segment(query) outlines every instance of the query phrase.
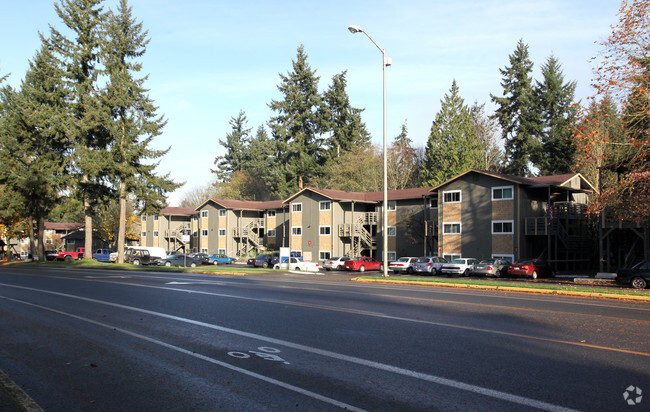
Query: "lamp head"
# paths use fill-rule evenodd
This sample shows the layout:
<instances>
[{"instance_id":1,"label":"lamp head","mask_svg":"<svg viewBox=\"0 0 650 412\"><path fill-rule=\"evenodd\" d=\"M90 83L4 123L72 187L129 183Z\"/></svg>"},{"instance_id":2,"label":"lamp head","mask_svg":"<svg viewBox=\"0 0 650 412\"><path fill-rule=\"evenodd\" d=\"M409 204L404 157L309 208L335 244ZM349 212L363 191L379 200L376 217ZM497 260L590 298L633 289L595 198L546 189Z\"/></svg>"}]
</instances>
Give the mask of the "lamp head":
<instances>
[{"instance_id":1,"label":"lamp head","mask_svg":"<svg viewBox=\"0 0 650 412\"><path fill-rule=\"evenodd\" d=\"M361 32L363 31L359 26L355 25L350 25L348 28L349 31L354 34L355 33Z\"/></svg>"}]
</instances>

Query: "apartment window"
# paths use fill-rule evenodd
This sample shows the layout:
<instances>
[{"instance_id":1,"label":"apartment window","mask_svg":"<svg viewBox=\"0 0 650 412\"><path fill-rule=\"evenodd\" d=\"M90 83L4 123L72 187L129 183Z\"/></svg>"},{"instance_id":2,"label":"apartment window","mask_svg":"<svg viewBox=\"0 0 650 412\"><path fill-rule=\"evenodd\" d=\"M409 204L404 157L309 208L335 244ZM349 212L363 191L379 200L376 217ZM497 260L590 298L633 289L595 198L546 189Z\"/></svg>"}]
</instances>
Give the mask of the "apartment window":
<instances>
[{"instance_id":1,"label":"apartment window","mask_svg":"<svg viewBox=\"0 0 650 412\"><path fill-rule=\"evenodd\" d=\"M302 234L302 228L299 226L295 227L292 227L292 235L297 236L301 236Z\"/></svg>"},{"instance_id":2,"label":"apartment window","mask_svg":"<svg viewBox=\"0 0 650 412\"><path fill-rule=\"evenodd\" d=\"M387 253L387 257L388 261L396 261L397 259L397 255L395 251L388 251Z\"/></svg>"},{"instance_id":3,"label":"apartment window","mask_svg":"<svg viewBox=\"0 0 650 412\"><path fill-rule=\"evenodd\" d=\"M157 231L153 231L153 237L157 237L159 236L159 232Z\"/></svg>"},{"instance_id":4,"label":"apartment window","mask_svg":"<svg viewBox=\"0 0 650 412\"><path fill-rule=\"evenodd\" d=\"M319 234L322 235L331 235L331 227L329 226L320 226L319 229Z\"/></svg>"},{"instance_id":5,"label":"apartment window","mask_svg":"<svg viewBox=\"0 0 650 412\"><path fill-rule=\"evenodd\" d=\"M196 231L195 230L192 234L193 237L197 237L198 236L198 232Z\"/></svg>"},{"instance_id":6,"label":"apartment window","mask_svg":"<svg viewBox=\"0 0 650 412\"><path fill-rule=\"evenodd\" d=\"M331 258L331 252L329 251L320 251L319 254L319 260L327 260Z\"/></svg>"},{"instance_id":7,"label":"apartment window","mask_svg":"<svg viewBox=\"0 0 650 412\"><path fill-rule=\"evenodd\" d=\"M331 210L331 201L327 200L329 201L320 201L319 204L319 210L323 211L327 211Z\"/></svg>"},{"instance_id":8,"label":"apartment window","mask_svg":"<svg viewBox=\"0 0 650 412\"><path fill-rule=\"evenodd\" d=\"M271 218L272 217L276 217L276 211L274 210L271 210L267 211L267 217Z\"/></svg>"},{"instance_id":9,"label":"apartment window","mask_svg":"<svg viewBox=\"0 0 650 412\"><path fill-rule=\"evenodd\" d=\"M505 221L492 221L492 234L513 234L513 222L512 220L509 220Z\"/></svg>"},{"instance_id":10,"label":"apartment window","mask_svg":"<svg viewBox=\"0 0 650 412\"><path fill-rule=\"evenodd\" d=\"M438 199L436 198L430 198L429 201L429 208L432 209L436 209L438 206Z\"/></svg>"},{"instance_id":11,"label":"apartment window","mask_svg":"<svg viewBox=\"0 0 650 412\"><path fill-rule=\"evenodd\" d=\"M461 201L461 192L462 191L459 190L455 191L444 191L443 194L443 203L447 204L448 203L460 203Z\"/></svg>"},{"instance_id":12,"label":"apartment window","mask_svg":"<svg viewBox=\"0 0 650 412\"><path fill-rule=\"evenodd\" d=\"M495 254L491 254L493 255L491 257L494 259L499 259L508 261L511 263L515 262L514 261L514 255Z\"/></svg>"},{"instance_id":13,"label":"apartment window","mask_svg":"<svg viewBox=\"0 0 650 412\"><path fill-rule=\"evenodd\" d=\"M201 217L203 218L207 218L208 216L208 210L204 210L202 211L201 212Z\"/></svg>"},{"instance_id":14,"label":"apartment window","mask_svg":"<svg viewBox=\"0 0 650 412\"><path fill-rule=\"evenodd\" d=\"M222 217L226 217L227 213L227 210L225 209L219 209L219 215L217 216Z\"/></svg>"},{"instance_id":15,"label":"apartment window","mask_svg":"<svg viewBox=\"0 0 650 412\"><path fill-rule=\"evenodd\" d=\"M443 223L443 234L449 235L454 234L461 234L461 223L459 222L452 222L448 223Z\"/></svg>"},{"instance_id":16,"label":"apartment window","mask_svg":"<svg viewBox=\"0 0 650 412\"><path fill-rule=\"evenodd\" d=\"M267 237L276 237L276 229L269 229L267 232Z\"/></svg>"},{"instance_id":17,"label":"apartment window","mask_svg":"<svg viewBox=\"0 0 650 412\"><path fill-rule=\"evenodd\" d=\"M141 234L141 237L146 237L147 236L147 232L145 231L144 230Z\"/></svg>"},{"instance_id":18,"label":"apartment window","mask_svg":"<svg viewBox=\"0 0 650 412\"><path fill-rule=\"evenodd\" d=\"M198 216L194 215L193 217L192 215L192 220L194 221L198 221Z\"/></svg>"},{"instance_id":19,"label":"apartment window","mask_svg":"<svg viewBox=\"0 0 650 412\"><path fill-rule=\"evenodd\" d=\"M226 229L224 228L222 228L218 230L218 236L223 237L227 236L226 235Z\"/></svg>"},{"instance_id":20,"label":"apartment window","mask_svg":"<svg viewBox=\"0 0 650 412\"><path fill-rule=\"evenodd\" d=\"M390 211L396 211L396 202L394 201L389 201L387 210Z\"/></svg>"},{"instance_id":21,"label":"apartment window","mask_svg":"<svg viewBox=\"0 0 650 412\"><path fill-rule=\"evenodd\" d=\"M292 213L298 213L302 212L302 203L292 203Z\"/></svg>"},{"instance_id":22,"label":"apartment window","mask_svg":"<svg viewBox=\"0 0 650 412\"><path fill-rule=\"evenodd\" d=\"M217 253L220 255L226 255L226 249L218 249Z\"/></svg>"},{"instance_id":23,"label":"apartment window","mask_svg":"<svg viewBox=\"0 0 650 412\"><path fill-rule=\"evenodd\" d=\"M203 237L207 237L208 235L208 230L206 229L202 229L201 232L201 236Z\"/></svg>"},{"instance_id":24,"label":"apartment window","mask_svg":"<svg viewBox=\"0 0 650 412\"><path fill-rule=\"evenodd\" d=\"M449 262L453 261L455 259L460 258L463 256L460 254L443 254L443 258L444 258Z\"/></svg>"},{"instance_id":25,"label":"apartment window","mask_svg":"<svg viewBox=\"0 0 650 412\"><path fill-rule=\"evenodd\" d=\"M52 240L53 239L45 239L45 243L47 244L51 244L53 243Z\"/></svg>"},{"instance_id":26,"label":"apartment window","mask_svg":"<svg viewBox=\"0 0 650 412\"><path fill-rule=\"evenodd\" d=\"M159 216L160 215L157 214L153 215L153 219L154 221L158 221L159 220Z\"/></svg>"},{"instance_id":27,"label":"apartment window","mask_svg":"<svg viewBox=\"0 0 650 412\"><path fill-rule=\"evenodd\" d=\"M492 188L492 199L493 201L504 200L509 200L513 199L513 186L505 186L503 187L496 187Z\"/></svg>"},{"instance_id":28,"label":"apartment window","mask_svg":"<svg viewBox=\"0 0 650 412\"><path fill-rule=\"evenodd\" d=\"M388 226L387 229L387 235L390 237L395 237L396 235L396 226Z\"/></svg>"},{"instance_id":29,"label":"apartment window","mask_svg":"<svg viewBox=\"0 0 650 412\"><path fill-rule=\"evenodd\" d=\"M206 253L206 254L208 253L208 249L206 248L201 248L201 253Z\"/></svg>"}]
</instances>

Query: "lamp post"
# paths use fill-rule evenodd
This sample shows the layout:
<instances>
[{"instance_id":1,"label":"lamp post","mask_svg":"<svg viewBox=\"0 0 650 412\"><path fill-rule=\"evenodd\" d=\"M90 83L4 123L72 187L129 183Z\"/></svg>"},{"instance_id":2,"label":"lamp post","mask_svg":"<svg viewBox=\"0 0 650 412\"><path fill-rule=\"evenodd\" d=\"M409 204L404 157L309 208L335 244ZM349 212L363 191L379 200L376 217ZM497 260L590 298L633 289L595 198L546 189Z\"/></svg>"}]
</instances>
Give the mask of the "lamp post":
<instances>
[{"instance_id":1,"label":"lamp post","mask_svg":"<svg viewBox=\"0 0 650 412\"><path fill-rule=\"evenodd\" d=\"M387 195L388 188L387 179L387 147L386 124L386 68L392 64L392 60L388 57L386 55L385 49L382 49L374 40L371 36L357 25L351 25L347 28L352 34L360 32L366 35L375 46L379 49L382 54L383 88L383 201L382 224L382 238L383 242L382 246L383 264L383 276L388 277L388 254L387 219L388 214L387 211L388 204Z\"/></svg>"}]
</instances>

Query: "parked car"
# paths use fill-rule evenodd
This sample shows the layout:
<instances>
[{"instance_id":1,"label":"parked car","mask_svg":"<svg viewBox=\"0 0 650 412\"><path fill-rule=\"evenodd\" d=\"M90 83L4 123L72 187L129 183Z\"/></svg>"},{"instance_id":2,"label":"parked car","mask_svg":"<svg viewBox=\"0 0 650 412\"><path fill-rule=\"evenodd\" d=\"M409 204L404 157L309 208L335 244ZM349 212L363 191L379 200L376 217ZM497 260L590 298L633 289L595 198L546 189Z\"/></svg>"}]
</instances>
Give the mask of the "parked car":
<instances>
[{"instance_id":1,"label":"parked car","mask_svg":"<svg viewBox=\"0 0 650 412\"><path fill-rule=\"evenodd\" d=\"M471 266L479 263L479 260L474 258L457 258L448 263L442 265L441 273L445 274L449 276L457 275L464 276L469 276Z\"/></svg>"},{"instance_id":2,"label":"parked car","mask_svg":"<svg viewBox=\"0 0 650 412\"><path fill-rule=\"evenodd\" d=\"M248 258L247 261L247 265L251 266L255 266L255 257L251 257L253 258Z\"/></svg>"},{"instance_id":3,"label":"parked car","mask_svg":"<svg viewBox=\"0 0 650 412\"><path fill-rule=\"evenodd\" d=\"M396 273L405 273L412 274L414 271L414 265L419 259L415 257L402 257L397 260L389 263L389 269Z\"/></svg>"},{"instance_id":4,"label":"parked car","mask_svg":"<svg viewBox=\"0 0 650 412\"><path fill-rule=\"evenodd\" d=\"M616 282L622 285L630 285L636 289L642 289L647 288L650 283L650 260L646 260L638 263L630 268L625 268L617 270Z\"/></svg>"},{"instance_id":5,"label":"parked car","mask_svg":"<svg viewBox=\"0 0 650 412\"><path fill-rule=\"evenodd\" d=\"M417 273L421 273L440 274L440 271L443 265L449 262L444 258L436 256L423 256L425 257L420 257L414 266L414 271Z\"/></svg>"},{"instance_id":6,"label":"parked car","mask_svg":"<svg viewBox=\"0 0 650 412\"><path fill-rule=\"evenodd\" d=\"M45 257L47 261L52 261L57 260L58 255L58 251L54 250L48 250L46 251L45 252Z\"/></svg>"},{"instance_id":7,"label":"parked car","mask_svg":"<svg viewBox=\"0 0 650 412\"><path fill-rule=\"evenodd\" d=\"M209 262L209 257L207 253L200 252L195 252L193 253L189 253L188 256L201 261L201 264L211 264L210 260Z\"/></svg>"},{"instance_id":8,"label":"parked car","mask_svg":"<svg viewBox=\"0 0 650 412\"><path fill-rule=\"evenodd\" d=\"M280 263L280 252L273 252L271 255L271 260L269 264L270 268L271 267L275 266L275 264ZM295 251L291 251L289 257L294 257L298 258L302 257L299 252ZM283 262L289 258L285 256L283 259Z\"/></svg>"},{"instance_id":9,"label":"parked car","mask_svg":"<svg viewBox=\"0 0 650 412\"><path fill-rule=\"evenodd\" d=\"M290 257L290 258L281 263L275 263L273 267L275 269L286 269L291 270L302 271L319 272L319 264L315 262L305 262L302 258L298 257Z\"/></svg>"},{"instance_id":10,"label":"parked car","mask_svg":"<svg viewBox=\"0 0 650 412\"><path fill-rule=\"evenodd\" d=\"M189 267L196 267L202 265L202 260L197 258L192 257L185 255L173 255L175 256L168 257L157 262L159 265L163 265L168 267L172 266Z\"/></svg>"},{"instance_id":11,"label":"parked car","mask_svg":"<svg viewBox=\"0 0 650 412\"><path fill-rule=\"evenodd\" d=\"M149 251L144 249L129 249L125 251L124 263L130 263L136 265L151 265L158 264L160 258L151 255Z\"/></svg>"},{"instance_id":12,"label":"parked car","mask_svg":"<svg viewBox=\"0 0 650 412\"><path fill-rule=\"evenodd\" d=\"M346 261L344 263L344 269L348 271L358 271L363 272L367 270L376 270L383 271L383 263L373 258L367 257L360 257L355 259Z\"/></svg>"},{"instance_id":13,"label":"parked car","mask_svg":"<svg viewBox=\"0 0 650 412\"><path fill-rule=\"evenodd\" d=\"M508 271L508 276L527 276L536 279L539 277L553 277L555 273L553 269L546 261L539 259L527 259L518 261L516 263L509 266Z\"/></svg>"},{"instance_id":14,"label":"parked car","mask_svg":"<svg viewBox=\"0 0 650 412\"><path fill-rule=\"evenodd\" d=\"M271 264L272 259L272 255L270 254L261 254L257 255L254 262L254 266L257 267L268 268Z\"/></svg>"},{"instance_id":15,"label":"parked car","mask_svg":"<svg viewBox=\"0 0 650 412\"><path fill-rule=\"evenodd\" d=\"M349 260L349 257L345 256L341 256L343 257L335 257L328 259L323 262L323 266L327 271L334 270L343 270L345 261Z\"/></svg>"},{"instance_id":16,"label":"parked car","mask_svg":"<svg viewBox=\"0 0 650 412\"><path fill-rule=\"evenodd\" d=\"M215 265L222 264L230 264L237 260L233 257L228 257L227 255L223 254L213 254L208 256L209 264Z\"/></svg>"},{"instance_id":17,"label":"parked car","mask_svg":"<svg viewBox=\"0 0 650 412\"><path fill-rule=\"evenodd\" d=\"M477 276L483 276L498 277L507 276L508 267L510 266L510 262L506 260L500 259L485 259L474 265L470 268L470 274Z\"/></svg>"}]
</instances>

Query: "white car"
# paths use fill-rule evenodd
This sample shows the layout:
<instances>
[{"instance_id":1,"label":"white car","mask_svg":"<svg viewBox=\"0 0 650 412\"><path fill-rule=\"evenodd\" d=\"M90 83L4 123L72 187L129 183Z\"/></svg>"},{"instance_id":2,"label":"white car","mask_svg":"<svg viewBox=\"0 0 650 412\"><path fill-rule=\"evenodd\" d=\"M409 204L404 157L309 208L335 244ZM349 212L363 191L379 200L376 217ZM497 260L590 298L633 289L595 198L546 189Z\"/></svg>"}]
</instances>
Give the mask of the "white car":
<instances>
[{"instance_id":1,"label":"white car","mask_svg":"<svg viewBox=\"0 0 650 412\"><path fill-rule=\"evenodd\" d=\"M296 257L291 257L281 263L277 263L272 267L275 269L285 269L299 271L319 272L319 267L318 263L314 262L305 262L302 258Z\"/></svg>"},{"instance_id":2,"label":"white car","mask_svg":"<svg viewBox=\"0 0 650 412\"><path fill-rule=\"evenodd\" d=\"M414 266L418 259L419 258L413 257L402 257L397 260L389 263L389 270L390 270L396 273L406 273L410 274L414 272Z\"/></svg>"},{"instance_id":3,"label":"white car","mask_svg":"<svg viewBox=\"0 0 650 412\"><path fill-rule=\"evenodd\" d=\"M330 259L325 260L323 263L323 269L324 267L327 271L334 270L340 270L340 271L344 270L344 265L345 261L349 260L349 257L345 256L341 257L334 257Z\"/></svg>"},{"instance_id":4,"label":"white car","mask_svg":"<svg viewBox=\"0 0 650 412\"><path fill-rule=\"evenodd\" d=\"M449 263L443 265L441 271L444 274L451 276L456 275L469 276L471 266L479 263L479 260L474 258L458 258L453 260Z\"/></svg>"},{"instance_id":5,"label":"white car","mask_svg":"<svg viewBox=\"0 0 650 412\"><path fill-rule=\"evenodd\" d=\"M444 264L449 262L444 258L436 256L423 256L425 257L420 257L414 266L414 272L418 273L439 274L441 269Z\"/></svg>"}]
</instances>

